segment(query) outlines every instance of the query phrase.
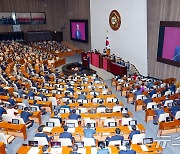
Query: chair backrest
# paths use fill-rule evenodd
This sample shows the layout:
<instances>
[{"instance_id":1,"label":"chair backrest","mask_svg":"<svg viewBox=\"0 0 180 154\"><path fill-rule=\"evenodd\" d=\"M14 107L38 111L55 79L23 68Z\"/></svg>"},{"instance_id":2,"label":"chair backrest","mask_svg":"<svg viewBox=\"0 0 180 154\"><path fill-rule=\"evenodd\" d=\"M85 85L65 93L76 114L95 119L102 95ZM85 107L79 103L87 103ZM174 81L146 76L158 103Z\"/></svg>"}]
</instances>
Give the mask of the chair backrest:
<instances>
[{"instance_id":1,"label":"chair backrest","mask_svg":"<svg viewBox=\"0 0 180 154\"><path fill-rule=\"evenodd\" d=\"M12 117L10 115L6 114L2 114L2 117L3 121L8 122L12 122Z\"/></svg>"},{"instance_id":2,"label":"chair backrest","mask_svg":"<svg viewBox=\"0 0 180 154\"><path fill-rule=\"evenodd\" d=\"M134 136L133 134L132 140L132 144L143 143L143 139L145 138L145 134L135 134Z\"/></svg>"},{"instance_id":3,"label":"chair backrest","mask_svg":"<svg viewBox=\"0 0 180 154\"><path fill-rule=\"evenodd\" d=\"M80 113L87 113L87 108L83 107L79 107L78 110L80 110Z\"/></svg>"},{"instance_id":4,"label":"chair backrest","mask_svg":"<svg viewBox=\"0 0 180 154\"><path fill-rule=\"evenodd\" d=\"M4 142L2 143L7 144L7 140L4 133L0 133L0 142Z\"/></svg>"},{"instance_id":5,"label":"chair backrest","mask_svg":"<svg viewBox=\"0 0 180 154\"><path fill-rule=\"evenodd\" d=\"M37 92L37 88L35 87L31 87L31 89L35 92Z\"/></svg>"},{"instance_id":6,"label":"chair backrest","mask_svg":"<svg viewBox=\"0 0 180 154\"><path fill-rule=\"evenodd\" d=\"M172 92L170 91L166 91L164 95L165 96L172 95Z\"/></svg>"},{"instance_id":7,"label":"chair backrest","mask_svg":"<svg viewBox=\"0 0 180 154\"><path fill-rule=\"evenodd\" d=\"M52 102L52 105L55 106L57 105L57 99L54 97L50 97L49 96L48 101Z\"/></svg>"},{"instance_id":8,"label":"chair backrest","mask_svg":"<svg viewBox=\"0 0 180 154\"><path fill-rule=\"evenodd\" d=\"M70 109L69 108L65 108L61 107L60 111L61 109L66 111L65 112L65 113L69 113L70 111Z\"/></svg>"},{"instance_id":9,"label":"chair backrest","mask_svg":"<svg viewBox=\"0 0 180 154\"><path fill-rule=\"evenodd\" d=\"M121 108L124 108L121 106L114 106L113 108L113 112L121 112Z\"/></svg>"},{"instance_id":10,"label":"chair backrest","mask_svg":"<svg viewBox=\"0 0 180 154\"><path fill-rule=\"evenodd\" d=\"M49 122L54 122L54 126L60 126L61 125L59 119L57 118L51 118L50 117Z\"/></svg>"},{"instance_id":11,"label":"chair backrest","mask_svg":"<svg viewBox=\"0 0 180 154\"><path fill-rule=\"evenodd\" d=\"M108 102L113 102L114 100L114 98L110 98L110 97L105 100Z\"/></svg>"},{"instance_id":12,"label":"chair backrest","mask_svg":"<svg viewBox=\"0 0 180 154\"><path fill-rule=\"evenodd\" d=\"M105 113L106 107L97 107L96 112L99 113Z\"/></svg>"},{"instance_id":13,"label":"chair backrest","mask_svg":"<svg viewBox=\"0 0 180 154\"><path fill-rule=\"evenodd\" d=\"M88 123L94 123L96 126L96 121L92 119L84 119L85 127L87 124Z\"/></svg>"},{"instance_id":14,"label":"chair backrest","mask_svg":"<svg viewBox=\"0 0 180 154\"><path fill-rule=\"evenodd\" d=\"M122 118L122 125L129 125L129 121L132 121L134 119L130 117L131 118Z\"/></svg>"},{"instance_id":15,"label":"chair backrest","mask_svg":"<svg viewBox=\"0 0 180 154\"><path fill-rule=\"evenodd\" d=\"M71 139L67 138L59 138L61 139L57 140L61 142L61 146L72 146L72 142Z\"/></svg>"},{"instance_id":16,"label":"chair backrest","mask_svg":"<svg viewBox=\"0 0 180 154\"><path fill-rule=\"evenodd\" d=\"M47 141L46 137L34 137L34 141L38 141L38 144L39 146L48 145L48 141Z\"/></svg>"},{"instance_id":17,"label":"chair backrest","mask_svg":"<svg viewBox=\"0 0 180 154\"><path fill-rule=\"evenodd\" d=\"M166 100L164 104L164 106L168 106L168 104L173 103L173 100Z\"/></svg>"},{"instance_id":18,"label":"chair backrest","mask_svg":"<svg viewBox=\"0 0 180 154\"><path fill-rule=\"evenodd\" d=\"M13 92L14 97L19 98L20 98L20 96L17 92Z\"/></svg>"},{"instance_id":19,"label":"chair backrest","mask_svg":"<svg viewBox=\"0 0 180 154\"><path fill-rule=\"evenodd\" d=\"M180 87L178 88L177 88L175 93L180 93Z\"/></svg>"},{"instance_id":20,"label":"chair backrest","mask_svg":"<svg viewBox=\"0 0 180 154\"><path fill-rule=\"evenodd\" d=\"M154 94L153 93L152 98L157 98L158 96L158 94Z\"/></svg>"},{"instance_id":21,"label":"chair backrest","mask_svg":"<svg viewBox=\"0 0 180 154\"><path fill-rule=\"evenodd\" d=\"M68 119L67 121L66 119L66 123L74 123L76 128L77 126L78 128L78 120L72 120Z\"/></svg>"},{"instance_id":22,"label":"chair backrest","mask_svg":"<svg viewBox=\"0 0 180 154\"><path fill-rule=\"evenodd\" d=\"M121 145L121 140L117 140L115 141L111 141L109 142L109 146Z\"/></svg>"},{"instance_id":23,"label":"chair backrest","mask_svg":"<svg viewBox=\"0 0 180 154\"><path fill-rule=\"evenodd\" d=\"M83 143L84 141L84 146L96 146L95 141L95 139L93 138L82 138Z\"/></svg>"},{"instance_id":24,"label":"chair backrest","mask_svg":"<svg viewBox=\"0 0 180 154\"><path fill-rule=\"evenodd\" d=\"M166 121L166 117L169 117L169 113L162 113L164 114L160 114L159 118L159 122Z\"/></svg>"},{"instance_id":25,"label":"chair backrest","mask_svg":"<svg viewBox=\"0 0 180 154\"><path fill-rule=\"evenodd\" d=\"M93 98L92 101L94 103L96 103L100 100L102 99L100 98Z\"/></svg>"},{"instance_id":26,"label":"chair backrest","mask_svg":"<svg viewBox=\"0 0 180 154\"><path fill-rule=\"evenodd\" d=\"M177 111L175 117L175 119L180 119L180 111Z\"/></svg>"},{"instance_id":27,"label":"chair backrest","mask_svg":"<svg viewBox=\"0 0 180 154\"><path fill-rule=\"evenodd\" d=\"M136 100L143 100L144 95L137 95Z\"/></svg>"},{"instance_id":28,"label":"chair backrest","mask_svg":"<svg viewBox=\"0 0 180 154\"><path fill-rule=\"evenodd\" d=\"M148 109L152 109L154 105L158 105L157 104L156 102L150 102L148 103L146 108Z\"/></svg>"},{"instance_id":29,"label":"chair backrest","mask_svg":"<svg viewBox=\"0 0 180 154\"><path fill-rule=\"evenodd\" d=\"M39 107L34 105L29 106L37 109L36 110L36 111L40 111Z\"/></svg>"}]
</instances>

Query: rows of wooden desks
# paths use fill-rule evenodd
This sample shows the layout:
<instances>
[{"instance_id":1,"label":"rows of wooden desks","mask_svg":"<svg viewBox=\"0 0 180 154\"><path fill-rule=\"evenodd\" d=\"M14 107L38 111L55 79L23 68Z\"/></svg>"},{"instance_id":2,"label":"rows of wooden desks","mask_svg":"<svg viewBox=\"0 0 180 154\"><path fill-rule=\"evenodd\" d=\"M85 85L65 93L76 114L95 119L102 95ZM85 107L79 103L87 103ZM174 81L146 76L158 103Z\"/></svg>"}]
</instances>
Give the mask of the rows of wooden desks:
<instances>
[{"instance_id":1,"label":"rows of wooden desks","mask_svg":"<svg viewBox=\"0 0 180 154\"><path fill-rule=\"evenodd\" d=\"M145 145L141 145L133 144L131 145L133 150L134 150L139 154L148 154L150 153L155 154L162 153L163 149L162 148L157 142L153 142L152 144ZM26 146L21 146L17 152L17 154L24 154L29 152L32 147ZM95 154L97 152L98 148L94 147L86 146L84 148L86 152L86 154ZM118 154L121 148L121 146L108 146L108 150L109 149L111 154ZM63 154L70 154L71 150L72 152L72 147L68 147L64 146L59 150L61 150ZM42 146L40 146L37 148L39 152L38 154L42 154ZM145 146L146 150L146 151L143 150L142 146ZM48 152L51 152L51 147L49 147Z\"/></svg>"}]
</instances>

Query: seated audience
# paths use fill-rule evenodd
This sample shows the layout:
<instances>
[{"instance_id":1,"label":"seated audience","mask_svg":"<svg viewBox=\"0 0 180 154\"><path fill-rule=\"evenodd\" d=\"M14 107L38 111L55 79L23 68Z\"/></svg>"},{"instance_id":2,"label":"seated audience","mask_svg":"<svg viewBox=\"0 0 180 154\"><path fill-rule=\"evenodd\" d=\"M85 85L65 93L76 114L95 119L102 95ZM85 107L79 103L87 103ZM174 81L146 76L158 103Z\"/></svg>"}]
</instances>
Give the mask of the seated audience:
<instances>
[{"instance_id":1,"label":"seated audience","mask_svg":"<svg viewBox=\"0 0 180 154\"><path fill-rule=\"evenodd\" d=\"M26 95L22 101L23 104L25 104L25 107L29 107L28 95L27 97Z\"/></svg>"},{"instance_id":2,"label":"seated audience","mask_svg":"<svg viewBox=\"0 0 180 154\"><path fill-rule=\"evenodd\" d=\"M164 113L164 110L161 106L161 104L158 104L158 107L156 111L155 109L155 114L156 114L153 118L153 124L157 125L158 123L159 116Z\"/></svg>"},{"instance_id":3,"label":"seated audience","mask_svg":"<svg viewBox=\"0 0 180 154\"><path fill-rule=\"evenodd\" d=\"M52 139L52 137L47 137L49 136L45 133L43 133L43 128L44 127L40 126L38 128L38 133L36 133L34 137L45 137L49 143Z\"/></svg>"},{"instance_id":4,"label":"seated audience","mask_svg":"<svg viewBox=\"0 0 180 154\"><path fill-rule=\"evenodd\" d=\"M59 139L60 138L67 138L71 139L72 142L74 139L75 138L73 138L71 133L67 132L68 128L69 127L65 125L64 127L63 125L64 132L60 133Z\"/></svg>"},{"instance_id":5,"label":"seated audience","mask_svg":"<svg viewBox=\"0 0 180 154\"><path fill-rule=\"evenodd\" d=\"M94 138L93 135L97 132L93 129L91 129L91 125L92 124L88 123L87 122L86 129L84 129L84 137L87 138Z\"/></svg>"},{"instance_id":6,"label":"seated audience","mask_svg":"<svg viewBox=\"0 0 180 154\"><path fill-rule=\"evenodd\" d=\"M70 113L69 118L68 116L69 119L78 120L80 117L81 119L81 116L77 114L76 115L76 110L74 108Z\"/></svg>"},{"instance_id":7,"label":"seated audience","mask_svg":"<svg viewBox=\"0 0 180 154\"><path fill-rule=\"evenodd\" d=\"M126 143L125 147L126 145L126 150L121 150L120 149L119 154L136 154L136 151L135 151L129 148L131 148L131 147L129 143Z\"/></svg>"},{"instance_id":8,"label":"seated audience","mask_svg":"<svg viewBox=\"0 0 180 154\"><path fill-rule=\"evenodd\" d=\"M31 124L28 128L32 127L34 123L34 120L30 120L29 118L32 114L29 112L28 111L28 107L26 107L25 107L23 112L22 110L20 117L21 115L21 117L27 125L27 123L31 123Z\"/></svg>"},{"instance_id":9,"label":"seated audience","mask_svg":"<svg viewBox=\"0 0 180 154\"><path fill-rule=\"evenodd\" d=\"M129 139L132 140L133 135L138 134L140 134L140 131L138 130L136 130L136 126L134 124L132 127L132 131L129 135Z\"/></svg>"},{"instance_id":10,"label":"seated audience","mask_svg":"<svg viewBox=\"0 0 180 154\"><path fill-rule=\"evenodd\" d=\"M172 108L171 106L170 110L173 116L175 116L178 111L180 111L180 107L177 103L173 103Z\"/></svg>"},{"instance_id":11,"label":"seated audience","mask_svg":"<svg viewBox=\"0 0 180 154\"><path fill-rule=\"evenodd\" d=\"M72 154L81 154L77 152L78 150L78 146L79 145L75 144L72 146L72 150L74 150L69 153Z\"/></svg>"},{"instance_id":12,"label":"seated audience","mask_svg":"<svg viewBox=\"0 0 180 154\"><path fill-rule=\"evenodd\" d=\"M100 148L97 152L97 154L109 154L109 152L110 154L109 149L105 148L105 143L101 142L103 143L100 143L99 147L100 145Z\"/></svg>"}]
</instances>

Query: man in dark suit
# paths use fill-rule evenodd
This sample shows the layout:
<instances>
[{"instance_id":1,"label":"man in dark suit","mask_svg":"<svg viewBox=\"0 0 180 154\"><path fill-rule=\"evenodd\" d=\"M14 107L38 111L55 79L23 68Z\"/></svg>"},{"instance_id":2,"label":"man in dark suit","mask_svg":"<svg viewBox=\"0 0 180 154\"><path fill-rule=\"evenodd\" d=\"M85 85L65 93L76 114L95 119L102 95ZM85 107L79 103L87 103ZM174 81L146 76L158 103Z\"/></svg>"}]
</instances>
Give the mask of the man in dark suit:
<instances>
[{"instance_id":1,"label":"man in dark suit","mask_svg":"<svg viewBox=\"0 0 180 154\"><path fill-rule=\"evenodd\" d=\"M158 108L159 109L155 110L155 114L156 114L153 118L153 124L157 125L158 123L159 116L164 113L164 110L161 106L161 104L158 104Z\"/></svg>"},{"instance_id":2,"label":"man in dark suit","mask_svg":"<svg viewBox=\"0 0 180 154\"><path fill-rule=\"evenodd\" d=\"M35 95L35 94L31 88L27 95L30 97L34 97Z\"/></svg>"},{"instance_id":3,"label":"man in dark suit","mask_svg":"<svg viewBox=\"0 0 180 154\"><path fill-rule=\"evenodd\" d=\"M2 114L6 113L6 110L2 107L0 105L0 116L1 118Z\"/></svg>"},{"instance_id":4,"label":"man in dark suit","mask_svg":"<svg viewBox=\"0 0 180 154\"><path fill-rule=\"evenodd\" d=\"M81 39L81 33L79 29L79 25L77 24L76 26L75 39Z\"/></svg>"},{"instance_id":5,"label":"man in dark suit","mask_svg":"<svg viewBox=\"0 0 180 154\"><path fill-rule=\"evenodd\" d=\"M52 139L52 137L47 137L49 136L41 131L43 131L43 127L41 126L39 126L38 129L38 133L36 133L34 137L45 137L49 143Z\"/></svg>"},{"instance_id":6,"label":"man in dark suit","mask_svg":"<svg viewBox=\"0 0 180 154\"><path fill-rule=\"evenodd\" d=\"M87 138L94 138L93 135L97 132L93 129L91 129L91 126L88 122L85 130L84 128L84 137Z\"/></svg>"},{"instance_id":7,"label":"man in dark suit","mask_svg":"<svg viewBox=\"0 0 180 154\"><path fill-rule=\"evenodd\" d=\"M72 142L74 139L75 138L73 138L71 133L67 132L68 128L69 127L65 125L64 128L63 126L64 132L62 134L61 132L59 138L67 138L71 139Z\"/></svg>"},{"instance_id":8,"label":"man in dark suit","mask_svg":"<svg viewBox=\"0 0 180 154\"><path fill-rule=\"evenodd\" d=\"M180 112L180 107L177 103L173 103L173 105L170 109L171 112L174 117L179 110Z\"/></svg>"},{"instance_id":9,"label":"man in dark suit","mask_svg":"<svg viewBox=\"0 0 180 154\"><path fill-rule=\"evenodd\" d=\"M121 136L120 132L121 134L121 130L118 128L116 128L115 131L116 135L112 136L111 138L109 137L106 138L107 143L109 144L110 140L111 141L124 140L124 138L125 137Z\"/></svg>"},{"instance_id":10,"label":"man in dark suit","mask_svg":"<svg viewBox=\"0 0 180 154\"><path fill-rule=\"evenodd\" d=\"M136 126L134 124L132 127L132 131L129 135L129 139L132 140L133 135L138 134L140 134L140 131L138 130L136 130Z\"/></svg>"},{"instance_id":11,"label":"man in dark suit","mask_svg":"<svg viewBox=\"0 0 180 154\"><path fill-rule=\"evenodd\" d=\"M34 120L30 120L29 118L32 114L29 112L28 111L28 107L25 107L23 112L21 112L21 117L24 121L26 123L31 123L28 128L32 127L34 123Z\"/></svg>"},{"instance_id":12,"label":"man in dark suit","mask_svg":"<svg viewBox=\"0 0 180 154\"><path fill-rule=\"evenodd\" d=\"M77 114L76 115L76 111L77 110L73 109L68 118L70 119L77 120L79 119L77 118L81 118L81 116Z\"/></svg>"}]
</instances>

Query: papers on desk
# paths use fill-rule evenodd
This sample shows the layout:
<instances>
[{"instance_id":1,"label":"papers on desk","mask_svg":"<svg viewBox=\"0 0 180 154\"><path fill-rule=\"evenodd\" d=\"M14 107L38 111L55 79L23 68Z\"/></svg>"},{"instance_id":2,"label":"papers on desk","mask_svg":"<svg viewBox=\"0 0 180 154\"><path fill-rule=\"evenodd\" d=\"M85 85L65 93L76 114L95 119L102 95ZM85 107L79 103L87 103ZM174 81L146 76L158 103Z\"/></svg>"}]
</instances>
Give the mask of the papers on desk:
<instances>
[{"instance_id":1,"label":"papers on desk","mask_svg":"<svg viewBox=\"0 0 180 154\"><path fill-rule=\"evenodd\" d=\"M43 130L45 132L51 132L53 128L51 127L44 127Z\"/></svg>"},{"instance_id":2,"label":"papers on desk","mask_svg":"<svg viewBox=\"0 0 180 154\"><path fill-rule=\"evenodd\" d=\"M148 149L146 145L140 145L140 146L143 152L144 151L148 151Z\"/></svg>"},{"instance_id":3,"label":"papers on desk","mask_svg":"<svg viewBox=\"0 0 180 154\"><path fill-rule=\"evenodd\" d=\"M62 148L51 148L51 149L50 153L55 154L61 154L62 152Z\"/></svg>"},{"instance_id":4,"label":"papers on desk","mask_svg":"<svg viewBox=\"0 0 180 154\"><path fill-rule=\"evenodd\" d=\"M32 147L28 152L27 154L38 154L40 150L38 147Z\"/></svg>"}]
</instances>

